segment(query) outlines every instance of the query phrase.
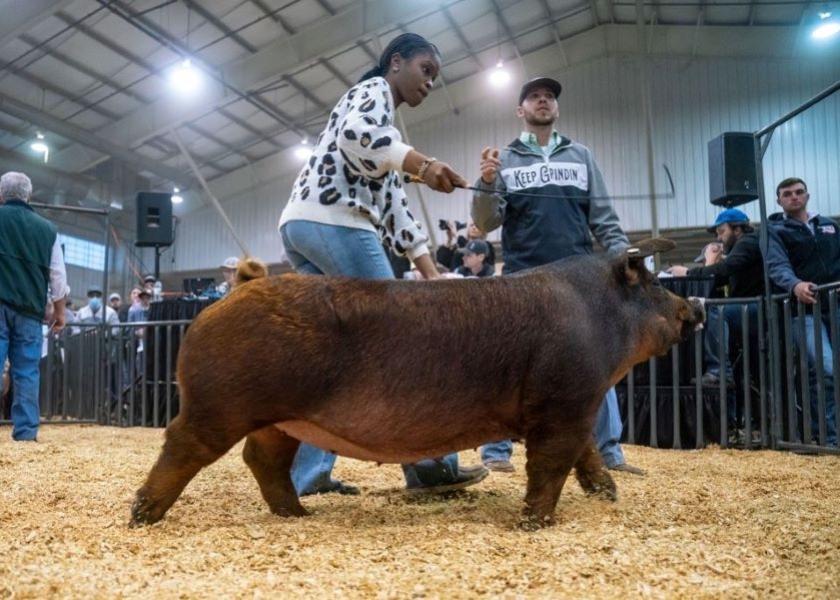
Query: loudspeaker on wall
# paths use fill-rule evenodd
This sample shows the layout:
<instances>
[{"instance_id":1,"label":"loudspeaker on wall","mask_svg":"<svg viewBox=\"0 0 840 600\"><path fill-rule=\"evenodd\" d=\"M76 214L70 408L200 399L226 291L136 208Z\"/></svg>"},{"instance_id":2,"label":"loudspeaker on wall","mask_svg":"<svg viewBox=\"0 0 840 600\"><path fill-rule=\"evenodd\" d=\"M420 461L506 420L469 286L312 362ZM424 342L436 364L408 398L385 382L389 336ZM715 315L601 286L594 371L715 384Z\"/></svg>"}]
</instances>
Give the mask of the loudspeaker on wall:
<instances>
[{"instance_id":1,"label":"loudspeaker on wall","mask_svg":"<svg viewBox=\"0 0 840 600\"><path fill-rule=\"evenodd\" d=\"M136 198L136 246L140 247L163 246L170 246L174 240L174 233L172 211L171 194L146 192L139 192Z\"/></svg>"},{"instance_id":2,"label":"loudspeaker on wall","mask_svg":"<svg viewBox=\"0 0 840 600\"><path fill-rule=\"evenodd\" d=\"M737 132L726 132L708 142L709 164L710 202L715 205L732 206L746 203L759 198L757 180L753 137L751 133Z\"/></svg>"}]
</instances>

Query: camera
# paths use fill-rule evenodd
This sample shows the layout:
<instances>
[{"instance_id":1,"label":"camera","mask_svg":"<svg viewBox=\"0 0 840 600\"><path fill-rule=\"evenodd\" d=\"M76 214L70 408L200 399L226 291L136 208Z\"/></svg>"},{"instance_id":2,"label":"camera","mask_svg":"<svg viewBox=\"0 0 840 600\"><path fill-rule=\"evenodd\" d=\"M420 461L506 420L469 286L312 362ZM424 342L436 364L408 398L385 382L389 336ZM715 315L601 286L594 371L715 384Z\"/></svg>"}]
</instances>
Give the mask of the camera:
<instances>
[{"instance_id":1,"label":"camera","mask_svg":"<svg viewBox=\"0 0 840 600\"><path fill-rule=\"evenodd\" d=\"M438 225L440 230L444 231L448 231L449 227L448 221L440 218ZM463 222L455 221L454 220L454 224L456 231L459 231L466 228L467 224Z\"/></svg>"}]
</instances>

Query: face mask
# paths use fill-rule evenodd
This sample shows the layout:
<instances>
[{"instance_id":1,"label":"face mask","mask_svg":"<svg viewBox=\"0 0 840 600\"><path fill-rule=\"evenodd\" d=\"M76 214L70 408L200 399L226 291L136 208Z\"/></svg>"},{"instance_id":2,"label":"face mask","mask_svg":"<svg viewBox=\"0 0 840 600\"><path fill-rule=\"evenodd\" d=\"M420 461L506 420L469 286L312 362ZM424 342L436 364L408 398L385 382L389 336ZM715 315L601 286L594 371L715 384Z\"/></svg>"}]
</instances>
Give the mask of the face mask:
<instances>
[{"instance_id":1,"label":"face mask","mask_svg":"<svg viewBox=\"0 0 840 600\"><path fill-rule=\"evenodd\" d=\"M102 305L102 302L100 298L94 298L91 298L89 302L89 306L93 312L98 312Z\"/></svg>"}]
</instances>

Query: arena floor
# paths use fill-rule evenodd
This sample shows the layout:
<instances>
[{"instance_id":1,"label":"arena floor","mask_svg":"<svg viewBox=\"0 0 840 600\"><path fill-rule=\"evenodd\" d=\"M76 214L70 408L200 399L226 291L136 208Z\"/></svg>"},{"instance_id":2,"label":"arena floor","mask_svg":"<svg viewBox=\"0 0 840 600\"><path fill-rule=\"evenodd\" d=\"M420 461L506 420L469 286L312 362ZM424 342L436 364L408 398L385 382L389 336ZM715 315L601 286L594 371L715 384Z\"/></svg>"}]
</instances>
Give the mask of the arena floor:
<instances>
[{"instance_id":1,"label":"arena floor","mask_svg":"<svg viewBox=\"0 0 840 600\"><path fill-rule=\"evenodd\" d=\"M160 430L70 426L44 426L38 444L12 444L9 427L0 427L0 598L89 597L437 597L679 597L840 597L840 457L802 457L787 453L708 450L679 452L627 446L627 458L650 472L646 478L618 474L620 502L613 504L586 498L575 481L570 481L559 504L557 527L532 534L516 529L524 486L522 449L516 446L516 474L493 474L473 490L447 500L408 501L403 495L400 468L340 459L336 474L363 487L362 497L320 496L302 500L313 514L306 519L281 520L268 512L237 448L197 477L159 525L135 530L126 528L130 499L157 455L163 437ZM474 462L476 453L465 452L461 459Z\"/></svg>"}]
</instances>

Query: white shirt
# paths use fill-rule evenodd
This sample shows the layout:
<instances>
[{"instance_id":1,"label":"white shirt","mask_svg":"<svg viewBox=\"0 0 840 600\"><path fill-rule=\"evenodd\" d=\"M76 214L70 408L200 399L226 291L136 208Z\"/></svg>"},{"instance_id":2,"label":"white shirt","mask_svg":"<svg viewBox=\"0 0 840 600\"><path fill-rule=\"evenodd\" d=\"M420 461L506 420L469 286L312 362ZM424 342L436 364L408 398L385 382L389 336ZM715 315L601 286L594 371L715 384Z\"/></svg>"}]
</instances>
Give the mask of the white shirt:
<instances>
[{"instance_id":1,"label":"white shirt","mask_svg":"<svg viewBox=\"0 0 840 600\"><path fill-rule=\"evenodd\" d=\"M70 289L67 284L65 264L61 246L57 236L52 249L50 264L49 297L52 301L59 300L66 297L70 294Z\"/></svg>"}]
</instances>

